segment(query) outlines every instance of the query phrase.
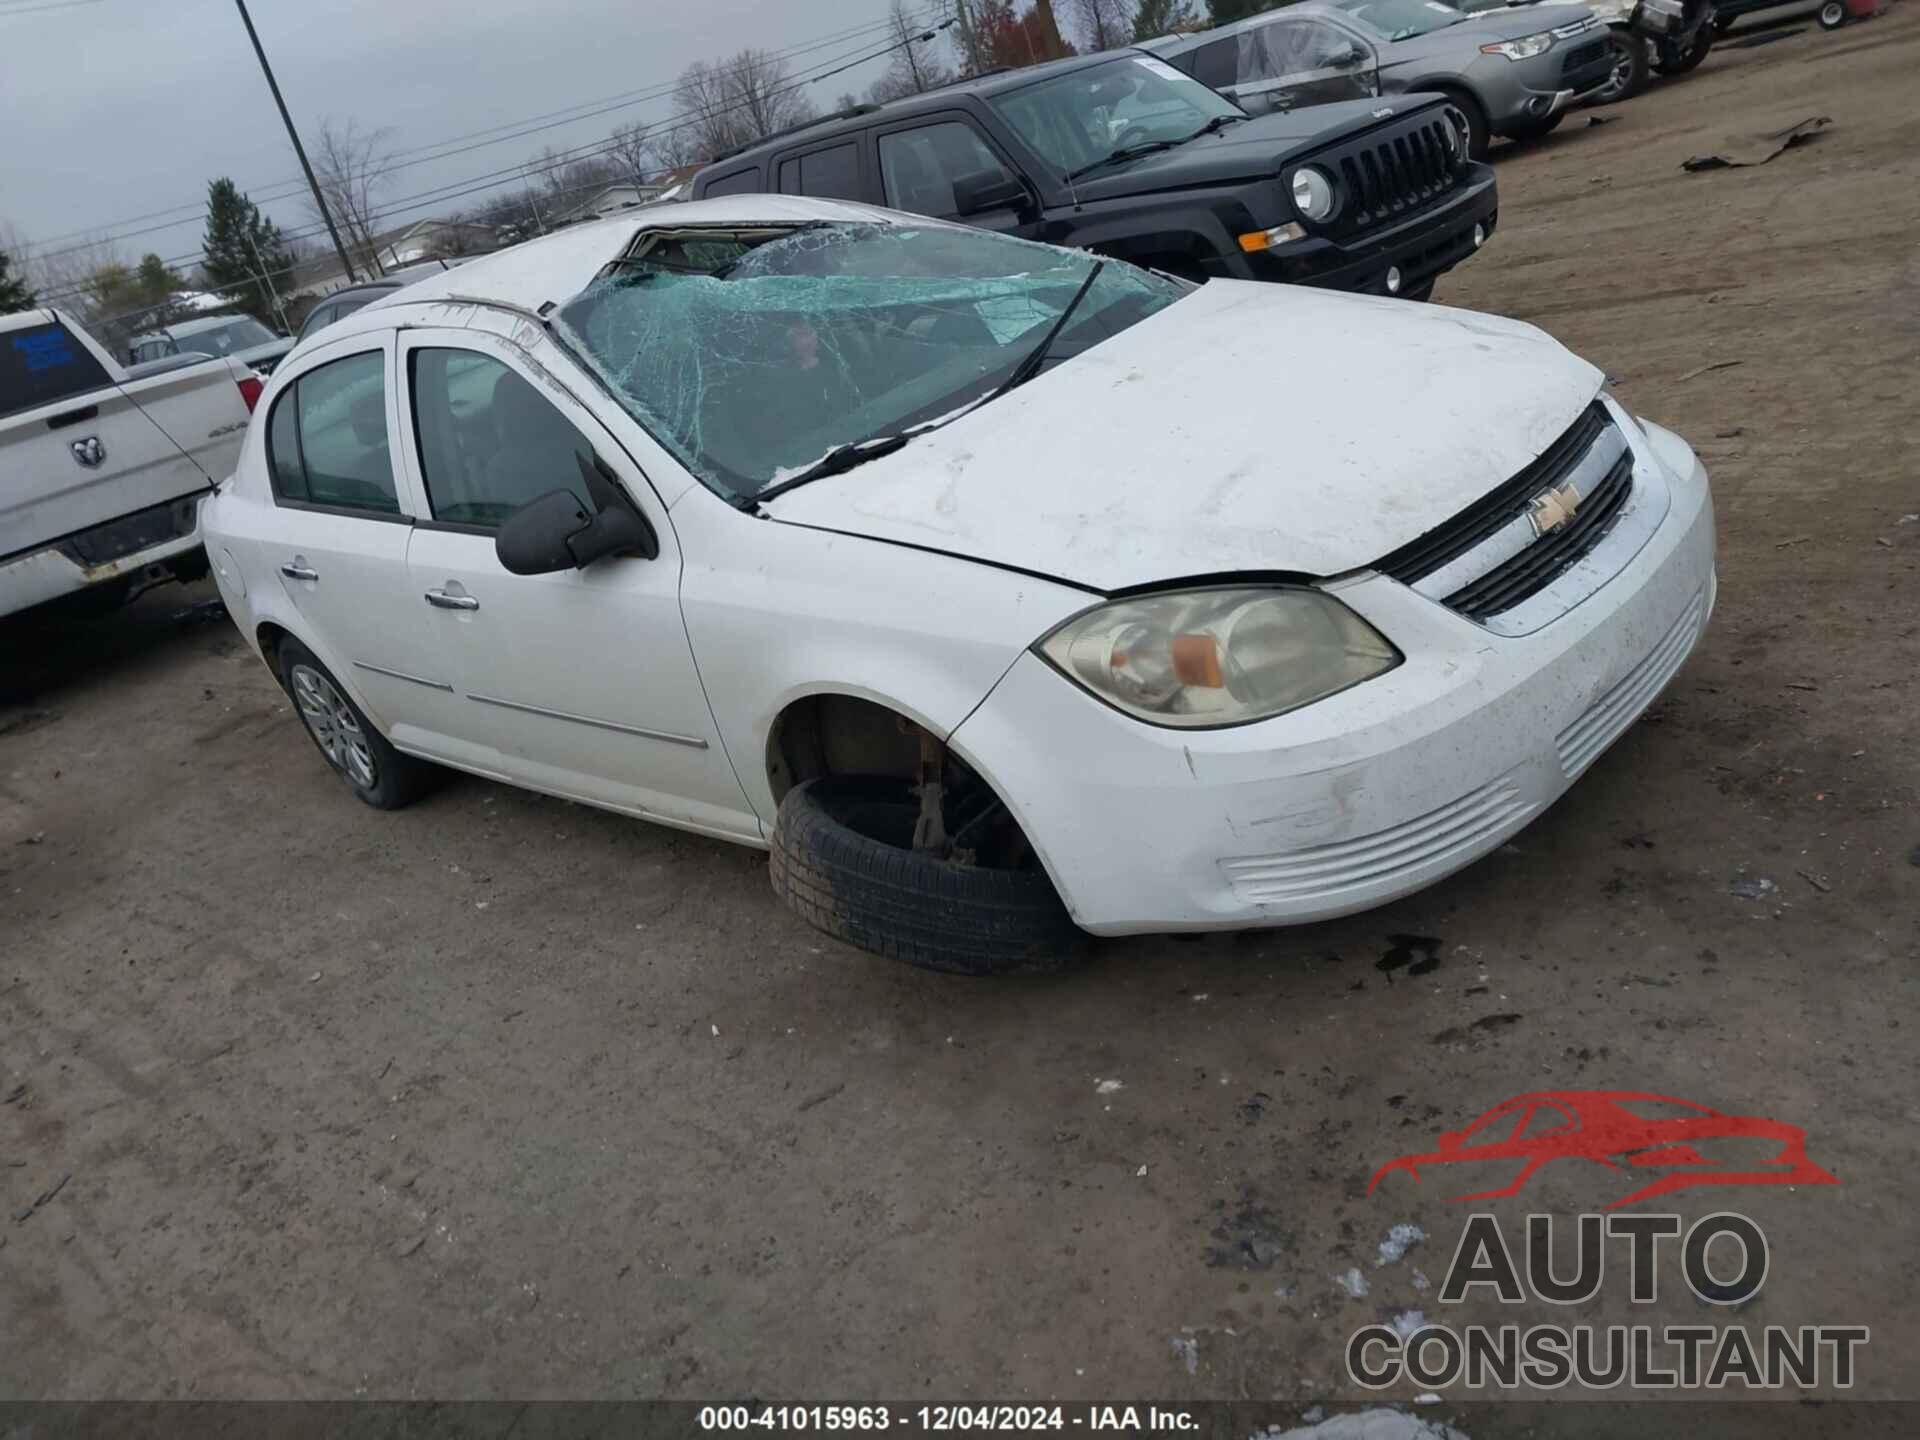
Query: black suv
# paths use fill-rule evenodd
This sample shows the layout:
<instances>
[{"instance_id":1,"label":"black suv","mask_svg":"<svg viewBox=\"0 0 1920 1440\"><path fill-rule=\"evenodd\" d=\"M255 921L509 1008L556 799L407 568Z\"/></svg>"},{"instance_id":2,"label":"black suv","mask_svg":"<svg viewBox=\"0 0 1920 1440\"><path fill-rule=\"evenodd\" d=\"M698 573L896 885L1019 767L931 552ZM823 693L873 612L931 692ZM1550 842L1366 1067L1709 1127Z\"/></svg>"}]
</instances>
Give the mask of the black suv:
<instances>
[{"instance_id":1,"label":"black suv","mask_svg":"<svg viewBox=\"0 0 1920 1440\"><path fill-rule=\"evenodd\" d=\"M1464 121L1441 96L1407 95L1328 105L1254 118L1192 78L1145 51L1119 51L987 75L881 106L857 106L717 159L694 178L693 199L766 191L862 201L981 226L1049 243L1079 246L1194 279L1216 276L1283 281L1424 299L1436 278L1483 244L1498 220L1493 171L1467 157Z\"/></svg>"}]
</instances>

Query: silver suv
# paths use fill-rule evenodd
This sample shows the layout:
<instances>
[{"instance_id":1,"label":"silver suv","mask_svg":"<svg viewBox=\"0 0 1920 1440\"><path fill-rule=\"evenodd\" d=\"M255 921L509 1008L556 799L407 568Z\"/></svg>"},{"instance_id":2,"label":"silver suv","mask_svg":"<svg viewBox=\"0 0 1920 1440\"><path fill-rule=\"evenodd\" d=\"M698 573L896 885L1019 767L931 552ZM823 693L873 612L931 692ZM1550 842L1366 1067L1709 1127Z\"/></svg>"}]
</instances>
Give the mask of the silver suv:
<instances>
[{"instance_id":1,"label":"silver suv","mask_svg":"<svg viewBox=\"0 0 1920 1440\"><path fill-rule=\"evenodd\" d=\"M1520 10L1469 15L1429 0L1311 0L1203 33L1151 40L1145 47L1255 114L1381 94L1434 91L1448 95L1466 117L1472 155L1483 159L1491 135L1530 140L1553 130L1572 103L1605 85L1611 72L1608 33L1585 5L1535 4Z\"/></svg>"}]
</instances>

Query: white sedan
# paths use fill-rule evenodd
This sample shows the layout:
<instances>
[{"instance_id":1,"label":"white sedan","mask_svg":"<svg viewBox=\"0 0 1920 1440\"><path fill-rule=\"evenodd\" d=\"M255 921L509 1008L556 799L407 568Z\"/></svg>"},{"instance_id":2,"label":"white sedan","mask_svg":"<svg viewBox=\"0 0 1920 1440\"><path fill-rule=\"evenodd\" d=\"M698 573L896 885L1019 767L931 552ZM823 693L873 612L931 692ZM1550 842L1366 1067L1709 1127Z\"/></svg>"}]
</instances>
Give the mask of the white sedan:
<instances>
[{"instance_id":1,"label":"white sedan","mask_svg":"<svg viewBox=\"0 0 1920 1440\"><path fill-rule=\"evenodd\" d=\"M739 195L573 228L416 284L303 342L270 379L233 478L203 509L206 545L232 616L289 693L320 751L363 801L396 807L447 766L772 851L774 887L805 919L850 942L936 968L983 971L1032 963L1078 935L1282 925L1353 912L1417 890L1494 849L1559 796L1660 693L1701 636L1714 600L1714 533L1707 475L1682 439L1621 409L1595 369L1526 324L1438 307L1228 280L1198 288L1116 261L864 206Z\"/></svg>"}]
</instances>

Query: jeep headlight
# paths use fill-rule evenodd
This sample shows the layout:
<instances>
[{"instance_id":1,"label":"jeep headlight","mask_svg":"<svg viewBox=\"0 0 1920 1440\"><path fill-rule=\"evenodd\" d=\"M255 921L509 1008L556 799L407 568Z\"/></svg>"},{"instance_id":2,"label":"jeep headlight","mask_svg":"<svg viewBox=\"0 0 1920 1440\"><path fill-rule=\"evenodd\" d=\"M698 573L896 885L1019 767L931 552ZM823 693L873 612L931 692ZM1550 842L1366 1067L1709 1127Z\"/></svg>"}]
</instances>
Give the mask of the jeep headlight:
<instances>
[{"instance_id":1,"label":"jeep headlight","mask_svg":"<svg viewBox=\"0 0 1920 1440\"><path fill-rule=\"evenodd\" d=\"M1290 185L1291 196L1296 209L1304 218L1318 222L1326 221L1334 213L1335 201L1331 180L1323 171L1313 166L1304 166L1294 172Z\"/></svg>"},{"instance_id":2,"label":"jeep headlight","mask_svg":"<svg viewBox=\"0 0 1920 1440\"><path fill-rule=\"evenodd\" d=\"M1227 726L1266 718L1310 704L1393 668L1403 656L1348 606L1317 590L1293 587L1210 589L1145 595L1105 604L1069 620L1039 642L1037 650L1069 678L1122 711L1155 725L1191 728Z\"/></svg>"},{"instance_id":3,"label":"jeep headlight","mask_svg":"<svg viewBox=\"0 0 1920 1440\"><path fill-rule=\"evenodd\" d=\"M1480 49L1482 53L1501 56L1516 62L1532 58L1546 52L1554 44L1554 35L1549 31L1515 39L1482 45Z\"/></svg>"}]
</instances>

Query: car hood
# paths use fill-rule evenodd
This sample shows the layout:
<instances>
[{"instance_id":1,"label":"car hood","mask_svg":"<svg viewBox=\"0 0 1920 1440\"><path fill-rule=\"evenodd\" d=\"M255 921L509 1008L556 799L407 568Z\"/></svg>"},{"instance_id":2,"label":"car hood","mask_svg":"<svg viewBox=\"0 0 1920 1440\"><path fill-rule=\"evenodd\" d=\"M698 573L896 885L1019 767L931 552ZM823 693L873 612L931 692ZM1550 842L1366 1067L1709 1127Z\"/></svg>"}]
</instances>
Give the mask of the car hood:
<instances>
[{"instance_id":1,"label":"car hood","mask_svg":"<svg viewBox=\"0 0 1920 1440\"><path fill-rule=\"evenodd\" d=\"M1479 13L1464 22L1397 45L1417 45L1429 41L1434 48L1456 41L1464 44L1470 40L1475 45L1520 38L1575 23L1593 12L1587 5L1533 3Z\"/></svg>"},{"instance_id":2,"label":"car hood","mask_svg":"<svg viewBox=\"0 0 1920 1440\"><path fill-rule=\"evenodd\" d=\"M1325 577L1363 567L1434 527L1536 459L1596 395L1604 377L1539 330L1514 321L1431 305L1221 279L890 456L784 494L766 505L775 520L942 551L1109 592L1193 576L1276 571Z\"/></svg>"},{"instance_id":3,"label":"car hood","mask_svg":"<svg viewBox=\"0 0 1920 1440\"><path fill-rule=\"evenodd\" d=\"M1111 199L1169 189L1277 176L1286 160L1310 147L1326 144L1438 100L1395 96L1339 102L1261 116L1234 124L1214 134L1094 172L1073 182L1072 189L1081 201Z\"/></svg>"}]
</instances>

